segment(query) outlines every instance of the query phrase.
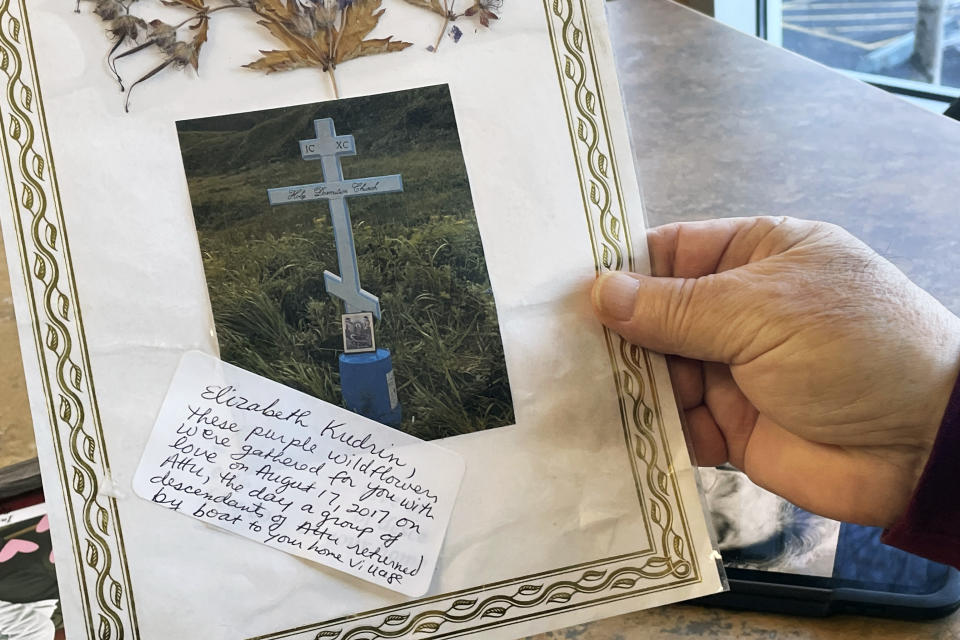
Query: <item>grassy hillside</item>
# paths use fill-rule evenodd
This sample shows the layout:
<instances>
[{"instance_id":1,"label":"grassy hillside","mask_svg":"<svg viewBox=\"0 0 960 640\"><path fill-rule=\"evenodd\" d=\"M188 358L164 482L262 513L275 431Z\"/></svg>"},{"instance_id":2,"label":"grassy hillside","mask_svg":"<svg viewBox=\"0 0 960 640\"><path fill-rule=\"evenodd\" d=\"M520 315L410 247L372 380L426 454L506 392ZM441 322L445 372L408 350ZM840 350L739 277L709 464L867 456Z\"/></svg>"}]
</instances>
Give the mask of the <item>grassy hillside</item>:
<instances>
[{"instance_id":1,"label":"grassy hillside","mask_svg":"<svg viewBox=\"0 0 960 640\"><path fill-rule=\"evenodd\" d=\"M341 303L324 292L323 270L339 271L327 204L321 201L271 207L267 202L266 189L322 181L319 163L301 160L297 141L313 137L313 119L332 116L339 134L354 134L358 155L341 160L346 179L399 173L403 176L405 192L349 199L362 287L380 298L383 316L377 327L377 343L391 349L406 432L429 439L511 424L514 419L497 318L449 96L445 86L420 90L179 123L181 144L223 359L336 404L341 402L337 358L342 349L340 322Z\"/></svg>"}]
</instances>

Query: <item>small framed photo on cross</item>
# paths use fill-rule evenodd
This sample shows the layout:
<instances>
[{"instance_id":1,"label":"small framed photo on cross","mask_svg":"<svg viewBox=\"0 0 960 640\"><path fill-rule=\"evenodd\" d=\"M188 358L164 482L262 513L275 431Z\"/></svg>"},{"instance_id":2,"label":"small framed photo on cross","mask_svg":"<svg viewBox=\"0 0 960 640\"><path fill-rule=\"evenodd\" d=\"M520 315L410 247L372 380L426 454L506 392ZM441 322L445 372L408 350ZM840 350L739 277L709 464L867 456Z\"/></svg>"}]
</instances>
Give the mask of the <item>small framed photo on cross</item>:
<instances>
[{"instance_id":1,"label":"small framed photo on cross","mask_svg":"<svg viewBox=\"0 0 960 640\"><path fill-rule=\"evenodd\" d=\"M372 352L376 350L374 332L373 313L369 312L342 314L343 343L345 353L355 353Z\"/></svg>"}]
</instances>

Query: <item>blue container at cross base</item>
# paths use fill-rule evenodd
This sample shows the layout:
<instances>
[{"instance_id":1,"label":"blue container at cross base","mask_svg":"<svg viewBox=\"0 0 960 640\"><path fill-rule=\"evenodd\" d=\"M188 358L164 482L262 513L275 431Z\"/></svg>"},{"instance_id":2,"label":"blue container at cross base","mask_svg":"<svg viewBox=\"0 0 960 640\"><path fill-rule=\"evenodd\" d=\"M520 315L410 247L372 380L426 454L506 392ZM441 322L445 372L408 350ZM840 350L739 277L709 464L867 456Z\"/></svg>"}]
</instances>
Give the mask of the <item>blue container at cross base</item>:
<instances>
[{"instance_id":1,"label":"blue container at cross base","mask_svg":"<svg viewBox=\"0 0 960 640\"><path fill-rule=\"evenodd\" d=\"M341 390L347 409L388 426L399 427L402 419L402 409L398 399L390 351L379 347L375 352L348 354L340 354L339 359L339 366L341 381Z\"/></svg>"}]
</instances>

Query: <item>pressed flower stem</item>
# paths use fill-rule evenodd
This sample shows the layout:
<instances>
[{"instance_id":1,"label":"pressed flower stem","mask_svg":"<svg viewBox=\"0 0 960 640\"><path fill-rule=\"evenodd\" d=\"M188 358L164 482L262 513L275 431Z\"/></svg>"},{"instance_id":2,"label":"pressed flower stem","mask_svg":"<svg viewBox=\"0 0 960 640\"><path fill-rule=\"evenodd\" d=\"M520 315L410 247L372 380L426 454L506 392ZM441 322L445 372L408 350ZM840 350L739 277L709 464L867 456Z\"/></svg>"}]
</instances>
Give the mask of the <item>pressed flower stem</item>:
<instances>
[{"instance_id":1,"label":"pressed flower stem","mask_svg":"<svg viewBox=\"0 0 960 640\"><path fill-rule=\"evenodd\" d=\"M333 67L330 67L328 70L329 77L335 94L335 98L339 99L339 92L335 74L335 71Z\"/></svg>"},{"instance_id":2,"label":"pressed flower stem","mask_svg":"<svg viewBox=\"0 0 960 640\"><path fill-rule=\"evenodd\" d=\"M449 6L448 5L447 0L444 0L444 21L436 42L432 51L435 53L437 52L450 22L451 17L455 0L451 0Z\"/></svg>"},{"instance_id":3,"label":"pressed flower stem","mask_svg":"<svg viewBox=\"0 0 960 640\"><path fill-rule=\"evenodd\" d=\"M245 8L242 4L230 4L224 5L210 9L198 11L192 16L185 19L172 27L175 31L192 21L200 19L211 14L225 9L240 8Z\"/></svg>"},{"instance_id":4,"label":"pressed flower stem","mask_svg":"<svg viewBox=\"0 0 960 640\"><path fill-rule=\"evenodd\" d=\"M134 47L123 52L115 56L113 60L114 62L114 67L115 69L116 62L120 59L136 53L142 50L151 46L156 43L156 39L154 38Z\"/></svg>"},{"instance_id":5,"label":"pressed flower stem","mask_svg":"<svg viewBox=\"0 0 960 640\"><path fill-rule=\"evenodd\" d=\"M119 39L110 50L107 55L107 60L108 68L112 71L116 78L120 87L121 92L126 91L121 77L116 67L115 61L112 57L113 55L122 44L126 38L125 36Z\"/></svg>"},{"instance_id":6,"label":"pressed flower stem","mask_svg":"<svg viewBox=\"0 0 960 640\"><path fill-rule=\"evenodd\" d=\"M350 10L351 6L347 6L342 11L340 17L340 25L333 43L331 53L331 59L336 60L342 34L345 29L346 24L347 12Z\"/></svg>"},{"instance_id":7,"label":"pressed flower stem","mask_svg":"<svg viewBox=\"0 0 960 640\"><path fill-rule=\"evenodd\" d=\"M124 106L125 112L129 113L129 103L132 92L136 86L152 77L164 69L172 63L173 59L171 58L162 63L147 73L132 84L127 92Z\"/></svg>"},{"instance_id":8,"label":"pressed flower stem","mask_svg":"<svg viewBox=\"0 0 960 640\"><path fill-rule=\"evenodd\" d=\"M433 51L435 54L438 50L440 45L445 34L450 21L449 15L444 17L444 22L439 34L436 42L434 46Z\"/></svg>"}]
</instances>

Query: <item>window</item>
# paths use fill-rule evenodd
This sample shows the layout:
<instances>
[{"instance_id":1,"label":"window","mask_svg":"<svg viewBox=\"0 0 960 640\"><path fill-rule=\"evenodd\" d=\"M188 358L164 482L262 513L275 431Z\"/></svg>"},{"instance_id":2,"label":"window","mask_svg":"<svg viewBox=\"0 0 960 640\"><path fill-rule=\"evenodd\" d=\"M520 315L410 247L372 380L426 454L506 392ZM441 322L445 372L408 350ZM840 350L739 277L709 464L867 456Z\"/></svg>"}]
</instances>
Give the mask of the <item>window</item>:
<instances>
[{"instance_id":1,"label":"window","mask_svg":"<svg viewBox=\"0 0 960 640\"><path fill-rule=\"evenodd\" d=\"M939 102L942 111L945 104L960 96L960 0L714 0L714 14L717 19L743 31L756 35L829 66L843 70L865 81L895 92Z\"/></svg>"}]
</instances>

